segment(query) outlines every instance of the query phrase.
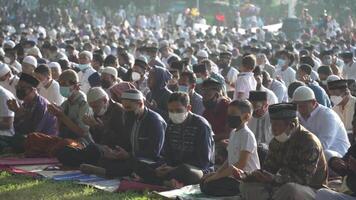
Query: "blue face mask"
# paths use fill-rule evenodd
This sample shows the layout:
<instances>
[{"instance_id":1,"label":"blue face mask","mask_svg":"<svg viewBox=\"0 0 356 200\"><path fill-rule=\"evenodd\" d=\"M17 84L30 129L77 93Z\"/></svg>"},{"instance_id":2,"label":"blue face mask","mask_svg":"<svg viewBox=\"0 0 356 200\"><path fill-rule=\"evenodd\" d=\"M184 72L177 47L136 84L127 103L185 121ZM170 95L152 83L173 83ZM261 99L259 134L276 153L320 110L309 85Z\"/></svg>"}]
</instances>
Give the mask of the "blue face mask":
<instances>
[{"instance_id":1,"label":"blue face mask","mask_svg":"<svg viewBox=\"0 0 356 200\"><path fill-rule=\"evenodd\" d=\"M78 68L82 71L88 68L89 66L89 64L78 64L77 67Z\"/></svg>"},{"instance_id":2,"label":"blue face mask","mask_svg":"<svg viewBox=\"0 0 356 200\"><path fill-rule=\"evenodd\" d=\"M181 92L189 93L189 87L184 85L179 85L178 91Z\"/></svg>"},{"instance_id":3,"label":"blue face mask","mask_svg":"<svg viewBox=\"0 0 356 200\"><path fill-rule=\"evenodd\" d=\"M63 97L68 98L71 94L70 87L60 86L60 93Z\"/></svg>"},{"instance_id":4,"label":"blue face mask","mask_svg":"<svg viewBox=\"0 0 356 200\"><path fill-rule=\"evenodd\" d=\"M278 61L277 65L280 66L285 66L286 62L284 59L278 59Z\"/></svg>"},{"instance_id":5,"label":"blue face mask","mask_svg":"<svg viewBox=\"0 0 356 200\"><path fill-rule=\"evenodd\" d=\"M196 81L197 84L199 84L203 83L203 79L201 78L197 78Z\"/></svg>"}]
</instances>

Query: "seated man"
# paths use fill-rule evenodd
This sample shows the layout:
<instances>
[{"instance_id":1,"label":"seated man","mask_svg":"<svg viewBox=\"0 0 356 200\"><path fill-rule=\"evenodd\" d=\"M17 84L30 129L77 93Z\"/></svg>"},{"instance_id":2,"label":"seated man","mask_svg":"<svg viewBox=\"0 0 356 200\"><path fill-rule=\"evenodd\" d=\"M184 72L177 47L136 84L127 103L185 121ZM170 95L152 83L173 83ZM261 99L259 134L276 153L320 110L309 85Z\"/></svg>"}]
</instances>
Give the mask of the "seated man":
<instances>
[{"instance_id":1,"label":"seated man","mask_svg":"<svg viewBox=\"0 0 356 200\"><path fill-rule=\"evenodd\" d=\"M319 200L332 200L337 199L346 200L351 199L349 200L355 199L356 193L356 144L353 144L349 149L345 156L341 158L337 157L334 157L330 159L329 164L330 168L335 172L340 175L344 177L343 180L343 184L339 190L343 192L344 193L338 193L331 190L326 189L322 189L317 192L316 199Z\"/></svg>"},{"instance_id":2,"label":"seated man","mask_svg":"<svg viewBox=\"0 0 356 200\"><path fill-rule=\"evenodd\" d=\"M98 87L94 87L89 90L87 96L88 102L94 113L94 116L86 115L84 117L83 122L90 127L90 132L93 137L94 143L89 144L88 146L82 149L68 146L63 149L58 153L57 157L61 163L68 166L77 167L81 164L85 163L97 165L99 161L106 158L110 160L111 157L107 158L107 151L111 151L115 150L116 146L126 147L128 145L123 143L125 136L122 130L124 129L124 110L121 104L116 103L110 99L104 90Z\"/></svg>"},{"instance_id":3,"label":"seated man","mask_svg":"<svg viewBox=\"0 0 356 200\"><path fill-rule=\"evenodd\" d=\"M328 108L317 103L313 90L306 86L299 86L295 91L293 95L293 102L297 104L298 110L298 117L302 125L318 137L323 147L324 153L328 161L332 157L342 157L347 151L350 146L350 144L345 127L340 118L334 111Z\"/></svg>"},{"instance_id":4,"label":"seated man","mask_svg":"<svg viewBox=\"0 0 356 200\"><path fill-rule=\"evenodd\" d=\"M144 98L141 92L135 89L131 89L124 92L121 97L122 104L125 111L124 116L124 127L119 131L117 126L112 132L115 131L117 136L110 146L116 145L110 148L105 146L99 147L103 159L98 164L100 167L89 165L81 165L81 171L88 173L95 173L102 176L113 177L130 175L134 169L134 165L137 160L144 160L150 162L158 162L161 155L161 151L163 147L164 135L166 127L166 123L159 114L147 108L144 104ZM92 101L90 104L95 107L94 111L100 108L93 104L100 102ZM113 128L114 124L106 124L108 125L107 129ZM107 110L107 114L114 111ZM105 99L101 99L102 102Z\"/></svg>"},{"instance_id":5,"label":"seated man","mask_svg":"<svg viewBox=\"0 0 356 200\"><path fill-rule=\"evenodd\" d=\"M153 184L157 184L161 185L165 181L169 181L168 186L178 187L179 186L199 183L203 175L213 171L214 163L214 150L213 133L209 124L205 119L195 114L191 113L191 106L189 102L189 97L186 93L176 92L170 96L168 103L169 115L169 120L166 132L166 136L164 146L164 158L165 164L158 167L154 167L142 162L137 162L135 173L142 178L146 182Z\"/></svg>"},{"instance_id":6,"label":"seated man","mask_svg":"<svg viewBox=\"0 0 356 200\"><path fill-rule=\"evenodd\" d=\"M348 85L347 80L337 80L335 81L331 81L327 83L328 87L328 92L329 90L331 100L334 106L332 109L336 112L344 124L346 129L349 134L351 134L353 126L352 125L353 117L355 113L355 109L356 97L352 96L350 90L348 89Z\"/></svg>"},{"instance_id":7,"label":"seated man","mask_svg":"<svg viewBox=\"0 0 356 200\"><path fill-rule=\"evenodd\" d=\"M263 143L268 145L269 143L273 138L268 110L269 103L268 105L267 100L267 93L263 91L250 91L249 101L252 103L254 111L253 112L252 119L248 122L248 126L254 134L256 138L257 143L259 144Z\"/></svg>"},{"instance_id":8,"label":"seated man","mask_svg":"<svg viewBox=\"0 0 356 200\"><path fill-rule=\"evenodd\" d=\"M85 147L93 141L89 131L89 126L86 125L83 120L84 116L92 114L89 105L86 100L86 95L82 92L80 90L79 78L76 72L72 70L66 70L59 76L60 92L63 97L67 98L61 106L53 104L49 105L49 111L58 118L60 123L59 128L59 136L62 138L67 138L76 140L79 143Z\"/></svg>"},{"instance_id":9,"label":"seated man","mask_svg":"<svg viewBox=\"0 0 356 200\"><path fill-rule=\"evenodd\" d=\"M268 155L263 170L258 170L253 172L243 179L243 184L240 185L240 189L243 199L263 200L272 199L279 200L294 199L313 200L315 197L315 189L319 189L325 185L327 181L327 164L322 150L322 146L318 138L313 134L300 125L297 116L297 107L292 104L277 104L269 106L269 111L274 139L270 142Z\"/></svg>"},{"instance_id":10,"label":"seated man","mask_svg":"<svg viewBox=\"0 0 356 200\"><path fill-rule=\"evenodd\" d=\"M233 129L230 135L229 142L227 148L228 154L228 158L220 168L214 173L207 174L203 179L201 185L201 191L209 195L218 196L233 196L239 194L239 181L233 177L236 174L247 172L251 172L260 169L260 164L257 152L257 143L254 135L251 130L246 126L251 117L253 108L250 102L246 100L236 100L231 102L228 109L228 119L229 127ZM240 178L238 174L236 178Z\"/></svg>"},{"instance_id":11,"label":"seated man","mask_svg":"<svg viewBox=\"0 0 356 200\"><path fill-rule=\"evenodd\" d=\"M192 110L193 113L198 115L202 115L204 111L204 107L203 103L202 96L195 91L196 81L196 77L194 73L189 71L186 71L181 73L180 78L178 81L179 85L179 91L188 93L191 100Z\"/></svg>"},{"instance_id":12,"label":"seated man","mask_svg":"<svg viewBox=\"0 0 356 200\"><path fill-rule=\"evenodd\" d=\"M8 109L7 102L7 101L11 99L15 99L14 95L9 91L4 88L5 87L0 86L0 107L1 105L0 114L0 153L1 153L3 149L7 147L6 139L13 136L14 134L13 122L14 120L14 112Z\"/></svg>"},{"instance_id":13,"label":"seated man","mask_svg":"<svg viewBox=\"0 0 356 200\"><path fill-rule=\"evenodd\" d=\"M35 132L39 132L48 135L57 135L57 118L52 115L48 111L49 104L47 100L38 94L36 87L38 86L39 82L37 79L32 76L25 73L22 73L19 81L16 87L16 95L18 99L23 101L22 105L18 104L17 100L13 99L8 100L7 103L8 108L15 113L14 124L15 134L12 138L10 142L12 147L17 151L24 151L23 146L24 138L30 133Z\"/></svg>"}]
</instances>

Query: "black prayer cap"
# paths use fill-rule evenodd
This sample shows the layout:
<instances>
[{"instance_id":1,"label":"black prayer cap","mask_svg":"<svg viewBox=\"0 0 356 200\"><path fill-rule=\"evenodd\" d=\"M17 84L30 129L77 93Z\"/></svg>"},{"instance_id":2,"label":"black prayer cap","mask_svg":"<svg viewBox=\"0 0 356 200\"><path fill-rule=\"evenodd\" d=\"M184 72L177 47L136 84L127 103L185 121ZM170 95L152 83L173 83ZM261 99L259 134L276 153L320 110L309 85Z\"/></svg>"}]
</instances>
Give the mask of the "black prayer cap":
<instances>
[{"instance_id":1,"label":"black prayer cap","mask_svg":"<svg viewBox=\"0 0 356 200\"><path fill-rule=\"evenodd\" d=\"M346 89L348 86L348 81L343 79L339 80L337 80L328 82L327 85L329 90L344 89Z\"/></svg>"},{"instance_id":2,"label":"black prayer cap","mask_svg":"<svg viewBox=\"0 0 356 200\"><path fill-rule=\"evenodd\" d=\"M193 65L193 72L196 73L202 73L207 71L207 68L205 64L197 64Z\"/></svg>"},{"instance_id":3,"label":"black prayer cap","mask_svg":"<svg viewBox=\"0 0 356 200\"><path fill-rule=\"evenodd\" d=\"M252 102L261 101L267 101L267 93L264 91L250 91L249 95L249 99L248 100Z\"/></svg>"},{"instance_id":4,"label":"black prayer cap","mask_svg":"<svg viewBox=\"0 0 356 200\"><path fill-rule=\"evenodd\" d=\"M134 65L138 66L146 70L147 63L143 60L141 59L135 59L135 61Z\"/></svg>"},{"instance_id":5,"label":"black prayer cap","mask_svg":"<svg viewBox=\"0 0 356 200\"><path fill-rule=\"evenodd\" d=\"M222 89L222 84L220 82L213 78L209 77L208 79L204 80L202 84L202 88L206 88L220 90Z\"/></svg>"},{"instance_id":6,"label":"black prayer cap","mask_svg":"<svg viewBox=\"0 0 356 200\"><path fill-rule=\"evenodd\" d=\"M328 66L327 66L323 65L325 66L320 66L317 71L319 74L331 75L332 73L332 71L330 67Z\"/></svg>"},{"instance_id":7,"label":"black prayer cap","mask_svg":"<svg viewBox=\"0 0 356 200\"><path fill-rule=\"evenodd\" d=\"M32 76L25 73L21 73L21 75L19 81L23 81L31 85L31 86L36 88L38 86L39 82L39 80Z\"/></svg>"},{"instance_id":8,"label":"black prayer cap","mask_svg":"<svg viewBox=\"0 0 356 200\"><path fill-rule=\"evenodd\" d=\"M334 51L333 53L333 50L325 50L321 52L320 57L326 56L329 55L333 55Z\"/></svg>"},{"instance_id":9,"label":"black prayer cap","mask_svg":"<svg viewBox=\"0 0 356 200\"><path fill-rule=\"evenodd\" d=\"M345 59L352 59L353 57L353 53L349 51L348 51L341 53L341 55L340 56Z\"/></svg>"},{"instance_id":10,"label":"black prayer cap","mask_svg":"<svg viewBox=\"0 0 356 200\"><path fill-rule=\"evenodd\" d=\"M158 48L156 47L151 47L148 46L144 47L144 50L148 52L156 52L157 53L158 52Z\"/></svg>"},{"instance_id":11,"label":"black prayer cap","mask_svg":"<svg viewBox=\"0 0 356 200\"><path fill-rule=\"evenodd\" d=\"M226 57L231 58L232 57L232 53L228 51L223 51L225 52L221 52L219 56L221 57L225 57L226 59Z\"/></svg>"},{"instance_id":12,"label":"black prayer cap","mask_svg":"<svg viewBox=\"0 0 356 200\"><path fill-rule=\"evenodd\" d=\"M269 111L270 119L275 120L281 120L288 119L292 119L297 117L297 108L296 104L290 103L281 103L279 104L274 104L269 106Z\"/></svg>"}]
</instances>

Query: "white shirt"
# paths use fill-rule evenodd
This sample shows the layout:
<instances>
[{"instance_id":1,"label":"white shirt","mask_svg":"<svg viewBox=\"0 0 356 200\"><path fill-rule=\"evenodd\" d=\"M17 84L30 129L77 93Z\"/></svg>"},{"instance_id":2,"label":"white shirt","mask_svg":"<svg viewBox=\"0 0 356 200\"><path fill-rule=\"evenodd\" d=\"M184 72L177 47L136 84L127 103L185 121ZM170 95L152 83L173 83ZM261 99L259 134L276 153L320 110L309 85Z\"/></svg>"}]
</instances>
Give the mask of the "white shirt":
<instances>
[{"instance_id":1,"label":"white shirt","mask_svg":"<svg viewBox=\"0 0 356 200\"><path fill-rule=\"evenodd\" d=\"M245 151L250 152L249 160L248 160L246 165L244 169L241 169L247 172L251 172L260 169L260 165L259 158L257 152L257 143L254 135L250 129L246 126L243 127L243 128L238 131L234 130L230 133L229 143L227 147L228 155L228 164L230 165L234 165L239 162L240 158L240 155L241 151Z\"/></svg>"},{"instance_id":2,"label":"white shirt","mask_svg":"<svg viewBox=\"0 0 356 200\"><path fill-rule=\"evenodd\" d=\"M230 68L225 78L225 79L229 84L231 83L235 83L237 79L239 73L238 70L233 67L230 67ZM221 75L222 70L221 68L220 73Z\"/></svg>"},{"instance_id":3,"label":"white shirt","mask_svg":"<svg viewBox=\"0 0 356 200\"><path fill-rule=\"evenodd\" d=\"M332 108L338 115L344 124L346 129L348 133L352 133L352 127L353 129L352 123L355 110L356 97L350 95L350 99L349 100L343 109L341 105L337 105Z\"/></svg>"},{"instance_id":4,"label":"white shirt","mask_svg":"<svg viewBox=\"0 0 356 200\"><path fill-rule=\"evenodd\" d=\"M253 117L252 118L248 123L248 126L254 134L258 144L263 143L268 145L273 138L269 114L268 111L265 115L259 118Z\"/></svg>"},{"instance_id":5,"label":"white shirt","mask_svg":"<svg viewBox=\"0 0 356 200\"><path fill-rule=\"evenodd\" d=\"M64 99L62 95L60 93L60 87L58 82L52 79L52 80L49 87L47 88L45 87L41 84L39 88L39 94L45 98L51 103L53 102L57 105L61 105L63 103Z\"/></svg>"},{"instance_id":6,"label":"white shirt","mask_svg":"<svg viewBox=\"0 0 356 200\"><path fill-rule=\"evenodd\" d=\"M286 68L288 69L283 70L280 68L278 68L276 72L275 77L279 77L284 81L287 88L288 88L288 87L292 82L296 81L296 74L295 70L290 67Z\"/></svg>"},{"instance_id":7,"label":"white shirt","mask_svg":"<svg viewBox=\"0 0 356 200\"><path fill-rule=\"evenodd\" d=\"M281 82L274 79L273 79L269 87L269 89L273 91L276 96L277 96L278 100L279 103L286 102L288 102L288 91L286 86Z\"/></svg>"},{"instance_id":8,"label":"white shirt","mask_svg":"<svg viewBox=\"0 0 356 200\"><path fill-rule=\"evenodd\" d=\"M16 88L15 88L19 80L19 77L15 75L14 75L7 81L0 82L0 86L4 87L4 88L12 93L12 94L16 96Z\"/></svg>"},{"instance_id":9,"label":"white shirt","mask_svg":"<svg viewBox=\"0 0 356 200\"><path fill-rule=\"evenodd\" d=\"M0 120L5 117L13 117L16 115L12 111L8 109L7 102L8 100L12 99L16 99L15 97L12 93L1 86L0 87ZM13 125L10 129L6 130L0 130L0 136L13 136L14 134L14 130Z\"/></svg>"},{"instance_id":10,"label":"white shirt","mask_svg":"<svg viewBox=\"0 0 356 200\"><path fill-rule=\"evenodd\" d=\"M249 95L249 92L253 90L256 90L257 83L252 72L241 72L237 77L234 94L234 100L238 99L238 93L243 93L243 97L240 99L248 99Z\"/></svg>"},{"instance_id":11,"label":"white shirt","mask_svg":"<svg viewBox=\"0 0 356 200\"><path fill-rule=\"evenodd\" d=\"M344 65L342 73L344 79L352 79L356 80L356 62L351 63L347 64Z\"/></svg>"},{"instance_id":12,"label":"white shirt","mask_svg":"<svg viewBox=\"0 0 356 200\"><path fill-rule=\"evenodd\" d=\"M88 78L94 73L96 72L94 68L90 67L82 71L78 72L79 81L81 85L80 87L81 91L85 93L86 95L87 93L91 87L89 83L89 82Z\"/></svg>"},{"instance_id":13,"label":"white shirt","mask_svg":"<svg viewBox=\"0 0 356 200\"><path fill-rule=\"evenodd\" d=\"M306 128L318 137L323 147L324 151L331 150L336 152L343 156L347 151L350 146L350 144L345 127L343 123L340 118L333 110L319 104L310 115L310 117L306 120L301 116L299 114L300 123Z\"/></svg>"},{"instance_id":14,"label":"white shirt","mask_svg":"<svg viewBox=\"0 0 356 200\"><path fill-rule=\"evenodd\" d=\"M278 103L278 99L276 95L273 93L274 92L270 90L263 86L262 85L260 90L266 92L267 94L267 102L269 105L276 104Z\"/></svg>"}]
</instances>

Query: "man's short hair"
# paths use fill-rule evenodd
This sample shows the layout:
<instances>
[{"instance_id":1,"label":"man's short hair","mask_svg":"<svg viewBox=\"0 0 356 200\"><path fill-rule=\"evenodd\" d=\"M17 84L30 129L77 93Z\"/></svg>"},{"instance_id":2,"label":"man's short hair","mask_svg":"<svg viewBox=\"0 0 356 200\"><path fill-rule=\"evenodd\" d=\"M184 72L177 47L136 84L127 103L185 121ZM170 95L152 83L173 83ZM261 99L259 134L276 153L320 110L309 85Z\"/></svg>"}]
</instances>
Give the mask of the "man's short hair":
<instances>
[{"instance_id":1,"label":"man's short hair","mask_svg":"<svg viewBox=\"0 0 356 200\"><path fill-rule=\"evenodd\" d=\"M308 75L311 75L312 71L312 67L308 64L301 64L299 67L300 71L301 70Z\"/></svg>"},{"instance_id":2,"label":"man's short hair","mask_svg":"<svg viewBox=\"0 0 356 200\"><path fill-rule=\"evenodd\" d=\"M292 99L293 97L293 93L294 95L295 90L301 86L305 86L305 85L304 83L299 81L294 81L296 82L292 82L288 87L288 97Z\"/></svg>"},{"instance_id":3,"label":"man's short hair","mask_svg":"<svg viewBox=\"0 0 356 200\"><path fill-rule=\"evenodd\" d=\"M93 61L95 61L99 63L99 65L103 65L104 61L104 57L100 54L97 53L93 54Z\"/></svg>"},{"instance_id":4,"label":"man's short hair","mask_svg":"<svg viewBox=\"0 0 356 200\"><path fill-rule=\"evenodd\" d=\"M253 107L251 103L247 100L236 100L232 101L229 105L229 106L233 106L238 108L240 110L241 114L243 114L247 113L252 114L253 110Z\"/></svg>"},{"instance_id":5,"label":"man's short hair","mask_svg":"<svg viewBox=\"0 0 356 200\"><path fill-rule=\"evenodd\" d=\"M252 55L246 55L248 56L244 56L242 59L242 66L243 66L251 70L253 70L255 66L256 62L256 60L254 56Z\"/></svg>"},{"instance_id":6,"label":"man's short hair","mask_svg":"<svg viewBox=\"0 0 356 200\"><path fill-rule=\"evenodd\" d=\"M190 71L185 71L181 73L181 77L187 77L189 81L190 84L195 84L196 82L196 77L195 73L194 73Z\"/></svg>"},{"instance_id":7,"label":"man's short hair","mask_svg":"<svg viewBox=\"0 0 356 200\"><path fill-rule=\"evenodd\" d=\"M175 92L171 94L169 98L168 103L175 102L180 102L183 106L187 106L190 105L190 99L188 94L183 92Z\"/></svg>"},{"instance_id":8,"label":"man's short hair","mask_svg":"<svg viewBox=\"0 0 356 200\"><path fill-rule=\"evenodd\" d=\"M49 67L47 67L49 66L45 64L41 64L33 71L36 73L47 76L51 75L51 71Z\"/></svg>"}]
</instances>

